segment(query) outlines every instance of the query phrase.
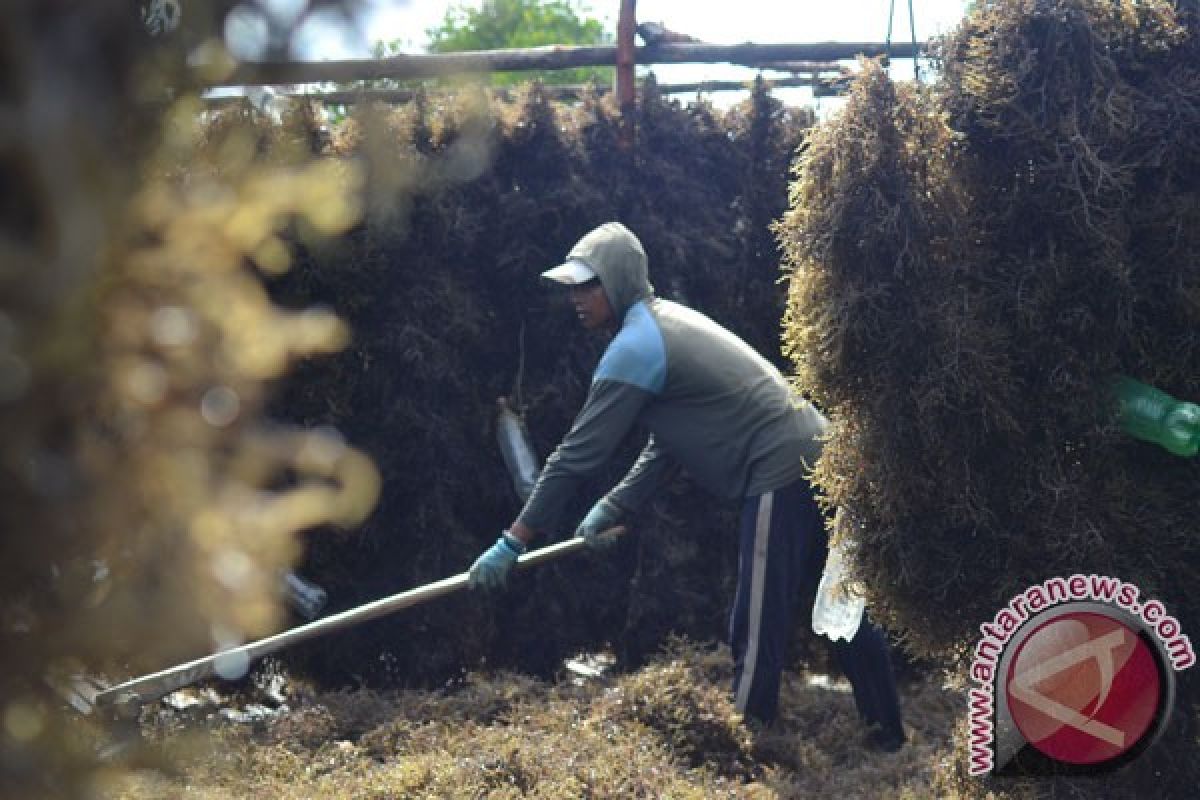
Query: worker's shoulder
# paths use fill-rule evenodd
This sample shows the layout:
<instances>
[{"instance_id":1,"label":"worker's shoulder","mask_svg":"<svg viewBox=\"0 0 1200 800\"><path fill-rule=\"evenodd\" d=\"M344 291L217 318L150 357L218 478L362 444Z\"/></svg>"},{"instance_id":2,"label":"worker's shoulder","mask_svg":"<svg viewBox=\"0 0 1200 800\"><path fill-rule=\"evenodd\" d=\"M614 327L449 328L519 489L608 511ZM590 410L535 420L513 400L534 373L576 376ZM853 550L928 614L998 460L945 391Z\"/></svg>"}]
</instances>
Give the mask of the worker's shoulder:
<instances>
[{"instance_id":1,"label":"worker's shoulder","mask_svg":"<svg viewBox=\"0 0 1200 800\"><path fill-rule=\"evenodd\" d=\"M612 380L631 384L656 393L662 391L666 376L666 347L662 332L657 321L645 303L639 302L628 310L621 329L607 347L596 370L595 380Z\"/></svg>"},{"instance_id":2,"label":"worker's shoulder","mask_svg":"<svg viewBox=\"0 0 1200 800\"><path fill-rule=\"evenodd\" d=\"M687 305L665 299L655 298L648 307L660 326L668 336L677 333L684 336L705 336L712 335L736 338L736 334L700 310Z\"/></svg>"}]
</instances>

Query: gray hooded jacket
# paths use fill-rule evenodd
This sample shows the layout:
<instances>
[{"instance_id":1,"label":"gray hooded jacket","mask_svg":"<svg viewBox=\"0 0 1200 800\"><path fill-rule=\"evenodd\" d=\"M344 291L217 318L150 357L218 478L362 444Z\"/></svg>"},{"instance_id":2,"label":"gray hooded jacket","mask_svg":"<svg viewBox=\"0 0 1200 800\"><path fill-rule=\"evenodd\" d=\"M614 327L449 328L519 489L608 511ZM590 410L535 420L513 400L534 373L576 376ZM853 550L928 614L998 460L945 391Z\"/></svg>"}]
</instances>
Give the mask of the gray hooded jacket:
<instances>
[{"instance_id":1,"label":"gray hooded jacket","mask_svg":"<svg viewBox=\"0 0 1200 800\"><path fill-rule=\"evenodd\" d=\"M518 519L536 531L556 524L565 504L583 479L598 470L611 456L628 431L639 424L652 435L632 468L606 498L627 512L639 510L653 494L672 465L678 463L702 486L722 497L735 499L776 490L804 476L817 460L827 422L818 411L792 391L779 371L739 338L698 311L655 297L647 273L647 258L637 238L620 223L607 223L584 236L567 257L583 261L597 274L621 327L606 349L594 373L588 397L567 435L546 462L536 485Z\"/></svg>"}]
</instances>

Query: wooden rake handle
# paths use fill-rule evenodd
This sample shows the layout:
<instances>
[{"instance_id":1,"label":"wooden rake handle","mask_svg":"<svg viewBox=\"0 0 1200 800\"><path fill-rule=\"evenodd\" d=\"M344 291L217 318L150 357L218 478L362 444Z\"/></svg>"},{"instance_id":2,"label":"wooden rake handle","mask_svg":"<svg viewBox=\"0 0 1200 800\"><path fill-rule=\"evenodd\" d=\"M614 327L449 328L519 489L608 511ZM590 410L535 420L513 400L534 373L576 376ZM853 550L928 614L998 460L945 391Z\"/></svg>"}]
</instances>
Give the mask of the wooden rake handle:
<instances>
[{"instance_id":1,"label":"wooden rake handle","mask_svg":"<svg viewBox=\"0 0 1200 800\"><path fill-rule=\"evenodd\" d=\"M150 702L178 689L214 675L239 676L246 673L251 662L292 645L408 608L456 591L468 585L469 573L466 572L386 597L247 644L124 682L96 694L93 702L97 708L114 707L131 712ZM582 538L575 537L526 553L518 558L516 566L522 569L538 565L585 548L586 544ZM620 535L626 532L625 526L616 526L599 535Z\"/></svg>"}]
</instances>

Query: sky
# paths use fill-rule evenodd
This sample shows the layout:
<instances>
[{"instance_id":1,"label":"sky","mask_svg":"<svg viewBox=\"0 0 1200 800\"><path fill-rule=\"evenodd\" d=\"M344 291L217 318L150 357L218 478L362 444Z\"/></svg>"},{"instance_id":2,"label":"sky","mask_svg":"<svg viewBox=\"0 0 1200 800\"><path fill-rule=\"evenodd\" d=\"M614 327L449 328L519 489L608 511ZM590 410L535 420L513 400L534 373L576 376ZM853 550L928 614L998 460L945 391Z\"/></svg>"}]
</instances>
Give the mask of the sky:
<instances>
[{"instance_id":1,"label":"sky","mask_svg":"<svg viewBox=\"0 0 1200 800\"><path fill-rule=\"evenodd\" d=\"M837 41L884 42L892 10L892 41L911 41L908 0L791 0L738 0L729 3L712 0L638 0L635 13L639 22L659 21L669 28L716 44ZM427 40L425 30L441 22L450 6L482 6L481 0L442 2L438 0L362 0L362 12L353 31L332 17L314 19L294 40L295 55L306 60L318 60L366 57L375 41L399 42L403 52L421 52ZM968 0L912 0L917 41L951 31L961 19ZM730 65L711 64L707 65L658 65L653 69L661 84L702 80L743 80L752 78L756 71ZM589 0L582 4L592 17L606 21L608 30L614 31L619 0ZM274 14L295 14L304 8L304 0L258 0ZM809 104L812 100L805 89L783 90L780 96L787 102ZM912 62L896 61L891 68L894 78L911 78Z\"/></svg>"}]
</instances>

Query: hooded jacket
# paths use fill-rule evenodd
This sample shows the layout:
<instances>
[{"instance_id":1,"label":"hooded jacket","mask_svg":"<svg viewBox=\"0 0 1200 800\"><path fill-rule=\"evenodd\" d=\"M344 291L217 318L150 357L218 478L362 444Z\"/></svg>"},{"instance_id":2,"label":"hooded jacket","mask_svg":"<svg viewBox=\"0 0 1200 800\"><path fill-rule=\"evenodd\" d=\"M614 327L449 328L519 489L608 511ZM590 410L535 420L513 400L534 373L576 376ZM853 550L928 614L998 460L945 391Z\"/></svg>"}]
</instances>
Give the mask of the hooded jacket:
<instances>
[{"instance_id":1,"label":"hooded jacket","mask_svg":"<svg viewBox=\"0 0 1200 800\"><path fill-rule=\"evenodd\" d=\"M563 508L582 480L597 471L612 455L630 429L639 424L651 432L648 442L629 472L606 498L628 513L642 509L673 465L679 464L700 484L720 497L735 499L770 492L803 477L816 462L827 422L816 409L793 393L781 373L741 339L699 312L655 296L647 275L647 258L638 239L619 222L601 225L580 240L567 257L585 262L598 277L620 326L597 365L586 402L562 442L547 460L536 485L518 519L535 530L544 530L556 524Z\"/></svg>"}]
</instances>

